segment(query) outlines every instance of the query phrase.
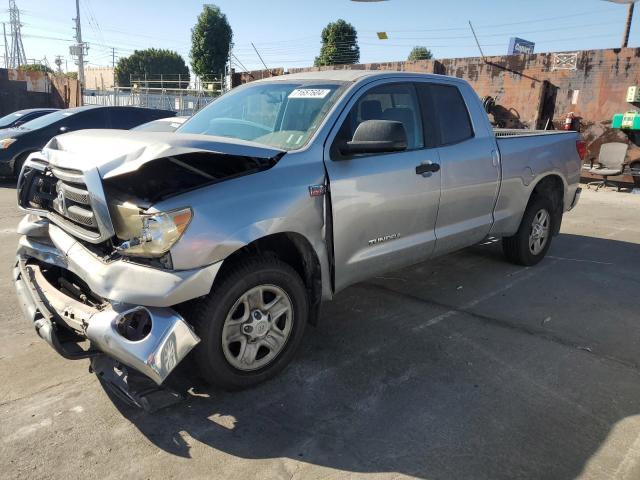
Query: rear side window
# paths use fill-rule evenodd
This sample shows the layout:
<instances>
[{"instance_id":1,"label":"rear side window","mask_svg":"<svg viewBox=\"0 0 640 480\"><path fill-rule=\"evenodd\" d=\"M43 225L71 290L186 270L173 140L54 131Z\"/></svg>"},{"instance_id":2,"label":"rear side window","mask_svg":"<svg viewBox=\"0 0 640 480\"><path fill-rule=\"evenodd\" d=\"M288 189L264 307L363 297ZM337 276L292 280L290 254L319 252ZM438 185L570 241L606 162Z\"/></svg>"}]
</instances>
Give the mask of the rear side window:
<instances>
[{"instance_id":1,"label":"rear side window","mask_svg":"<svg viewBox=\"0 0 640 480\"><path fill-rule=\"evenodd\" d=\"M109 114L111 122L111 128L116 129L129 129L153 119L153 116L146 114L146 111L140 109L138 110L134 108L114 108L109 110Z\"/></svg>"},{"instance_id":2,"label":"rear side window","mask_svg":"<svg viewBox=\"0 0 640 480\"><path fill-rule=\"evenodd\" d=\"M454 86L438 84L419 84L418 89L422 109L425 116L425 124L433 123L440 133L440 145L454 144L472 138L474 135L467 108L463 98L458 88Z\"/></svg>"},{"instance_id":3,"label":"rear side window","mask_svg":"<svg viewBox=\"0 0 640 480\"><path fill-rule=\"evenodd\" d=\"M70 115L65 121L61 122L61 126L65 126L71 130L88 129L102 129L107 128L108 124L107 123L106 112L104 108L93 108Z\"/></svg>"}]
</instances>

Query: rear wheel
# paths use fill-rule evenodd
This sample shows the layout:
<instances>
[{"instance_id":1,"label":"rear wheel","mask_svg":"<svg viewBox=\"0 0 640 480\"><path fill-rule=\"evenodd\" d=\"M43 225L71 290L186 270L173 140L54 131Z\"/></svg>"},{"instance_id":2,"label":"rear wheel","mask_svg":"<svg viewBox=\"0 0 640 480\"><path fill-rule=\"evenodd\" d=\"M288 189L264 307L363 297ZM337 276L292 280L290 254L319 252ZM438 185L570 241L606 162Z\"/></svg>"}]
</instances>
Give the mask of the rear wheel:
<instances>
[{"instance_id":1,"label":"rear wheel","mask_svg":"<svg viewBox=\"0 0 640 480\"><path fill-rule=\"evenodd\" d=\"M308 315L308 303L305 287L298 274L287 264L274 257L250 259L243 261L226 273L224 278L205 299L191 305L186 319L193 323L201 342L195 349L194 356L200 372L206 381L226 389L239 389L253 386L275 376L290 362L301 342Z\"/></svg>"},{"instance_id":2,"label":"rear wheel","mask_svg":"<svg viewBox=\"0 0 640 480\"><path fill-rule=\"evenodd\" d=\"M510 262L526 266L533 266L542 260L546 254L550 246L557 219L553 203L548 197L535 195L527 207L518 230L515 235L503 238L502 242L504 254Z\"/></svg>"}]
</instances>

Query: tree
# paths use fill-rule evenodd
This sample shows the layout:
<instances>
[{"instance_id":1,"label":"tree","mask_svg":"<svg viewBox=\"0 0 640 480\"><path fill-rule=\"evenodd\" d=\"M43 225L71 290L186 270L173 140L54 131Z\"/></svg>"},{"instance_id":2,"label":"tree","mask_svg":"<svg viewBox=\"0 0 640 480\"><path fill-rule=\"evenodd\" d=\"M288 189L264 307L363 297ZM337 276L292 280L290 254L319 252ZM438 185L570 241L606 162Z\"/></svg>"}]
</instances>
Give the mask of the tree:
<instances>
[{"instance_id":1,"label":"tree","mask_svg":"<svg viewBox=\"0 0 640 480\"><path fill-rule=\"evenodd\" d=\"M64 75L65 77L76 80L78 79L78 72L66 72Z\"/></svg>"},{"instance_id":2,"label":"tree","mask_svg":"<svg viewBox=\"0 0 640 480\"><path fill-rule=\"evenodd\" d=\"M150 48L145 50L136 50L131 56L121 58L116 65L115 72L118 85L122 87L131 87L131 78L135 83L145 79L155 82L151 86L169 88L187 88L190 80L189 70L183 58L176 52L170 50Z\"/></svg>"},{"instance_id":3,"label":"tree","mask_svg":"<svg viewBox=\"0 0 640 480\"><path fill-rule=\"evenodd\" d=\"M353 25L341 19L337 21L329 24L323 29L321 36L322 45L319 56L314 61L315 66L320 66L358 63L360 56L359 47L357 41L357 33Z\"/></svg>"},{"instance_id":4,"label":"tree","mask_svg":"<svg viewBox=\"0 0 640 480\"><path fill-rule=\"evenodd\" d=\"M52 69L43 64L23 64L18 67L18 70L21 71L36 72L40 72L53 73Z\"/></svg>"},{"instance_id":5,"label":"tree","mask_svg":"<svg viewBox=\"0 0 640 480\"><path fill-rule=\"evenodd\" d=\"M427 48L423 46L415 46L411 51L408 57L408 61L428 60L433 58L432 52Z\"/></svg>"},{"instance_id":6,"label":"tree","mask_svg":"<svg viewBox=\"0 0 640 480\"><path fill-rule=\"evenodd\" d=\"M233 37L233 33L226 16L216 5L206 4L203 9L192 32L192 45L190 54L192 70L200 77L223 76Z\"/></svg>"}]
</instances>

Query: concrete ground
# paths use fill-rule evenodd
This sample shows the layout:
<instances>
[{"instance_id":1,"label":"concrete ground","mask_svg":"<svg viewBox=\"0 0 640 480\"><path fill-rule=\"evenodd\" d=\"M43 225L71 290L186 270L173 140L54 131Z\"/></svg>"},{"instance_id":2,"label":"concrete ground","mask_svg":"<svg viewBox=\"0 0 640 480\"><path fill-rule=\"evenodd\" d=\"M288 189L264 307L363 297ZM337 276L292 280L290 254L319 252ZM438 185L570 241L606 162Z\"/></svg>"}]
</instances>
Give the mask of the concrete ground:
<instances>
[{"instance_id":1,"label":"concrete ground","mask_svg":"<svg viewBox=\"0 0 640 480\"><path fill-rule=\"evenodd\" d=\"M640 197L623 193L586 191L578 207L565 217L561 235L555 239L547 259L532 269L506 264L496 244L479 246L354 286L325 307L319 328L310 328L305 343L294 363L278 378L253 390L231 394L196 385L186 402L151 415L112 401L87 369L88 361L65 361L38 338L19 313L9 273L16 241L15 227L19 219L12 188L0 188L0 396L0 470L2 478L209 478L242 479L283 478L317 478L530 479L640 479Z\"/></svg>"}]
</instances>

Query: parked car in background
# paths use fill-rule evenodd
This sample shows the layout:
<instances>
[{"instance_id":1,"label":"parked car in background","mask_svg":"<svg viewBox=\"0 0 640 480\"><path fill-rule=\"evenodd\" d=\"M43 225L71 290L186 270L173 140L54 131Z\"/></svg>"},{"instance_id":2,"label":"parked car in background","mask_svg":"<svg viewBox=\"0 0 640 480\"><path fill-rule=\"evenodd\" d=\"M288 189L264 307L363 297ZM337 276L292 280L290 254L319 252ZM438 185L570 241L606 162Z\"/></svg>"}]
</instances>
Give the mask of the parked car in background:
<instances>
[{"instance_id":1,"label":"parked car in background","mask_svg":"<svg viewBox=\"0 0 640 480\"><path fill-rule=\"evenodd\" d=\"M47 114L55 112L60 109L52 108L35 108L33 109L29 109L19 110L0 118L0 129L15 128L25 123Z\"/></svg>"},{"instance_id":2,"label":"parked car in background","mask_svg":"<svg viewBox=\"0 0 640 480\"><path fill-rule=\"evenodd\" d=\"M17 176L29 154L41 150L48 141L56 135L83 129L116 129L127 130L139 125L156 119L175 116L174 111L133 107L102 106L85 106L55 111L25 123L16 128L0 130L0 176Z\"/></svg>"},{"instance_id":3,"label":"parked car in background","mask_svg":"<svg viewBox=\"0 0 640 480\"><path fill-rule=\"evenodd\" d=\"M178 117L169 117L151 121L133 128L131 130L137 131L158 132L173 132L185 122L189 117L183 116Z\"/></svg>"}]
</instances>

